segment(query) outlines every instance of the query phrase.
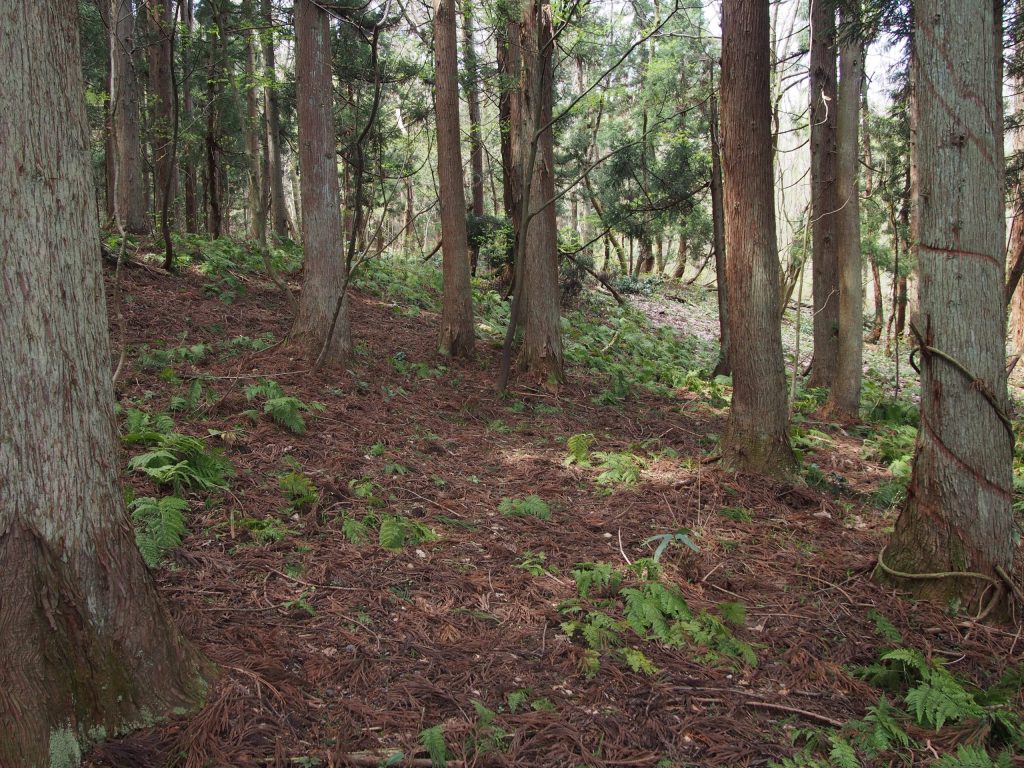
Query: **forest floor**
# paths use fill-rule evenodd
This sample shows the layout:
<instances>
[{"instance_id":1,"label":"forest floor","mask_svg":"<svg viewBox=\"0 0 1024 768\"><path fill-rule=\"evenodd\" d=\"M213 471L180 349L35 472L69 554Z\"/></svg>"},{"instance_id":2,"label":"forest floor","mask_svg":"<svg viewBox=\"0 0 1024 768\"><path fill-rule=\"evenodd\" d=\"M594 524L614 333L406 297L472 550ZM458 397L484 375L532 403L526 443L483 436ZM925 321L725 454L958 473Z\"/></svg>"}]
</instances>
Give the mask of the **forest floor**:
<instances>
[{"instance_id":1,"label":"forest floor","mask_svg":"<svg viewBox=\"0 0 1024 768\"><path fill-rule=\"evenodd\" d=\"M973 693L1016 678L1006 711L1021 712L1020 675L1024 654L1019 627L988 626L907 600L869 578L895 515L878 499L892 477L883 464L864 458L864 433L818 422L811 407L800 419L798 443L814 482L779 483L724 471L714 460L716 438L725 421L727 388L682 386L667 394L636 386L609 397L609 378L585 363L621 343L616 336L589 352L578 343L568 383L557 391L515 382L505 397L494 392L500 350L484 326L475 362L445 362L435 351L436 314L393 295L357 291L350 306L355 352L349 369L310 374L298 350L284 344L254 349L286 338L290 316L280 292L257 280L243 279L227 305L192 267L175 276L126 267L121 276L128 356L117 391L122 411L170 412L175 430L217 445L236 470L227 490L188 494L187 535L154 571L161 593L187 637L218 667L203 710L99 745L88 758L90 766L698 766L829 765L841 743L856 747L863 765L928 765L996 735L989 718L951 716L939 731L897 709L913 680L911 665L879 661L884 652L909 647L937 660ZM303 435L273 422L244 388L267 378L307 406ZM857 740L888 713L908 744L875 751ZM125 472L137 497L161 493L142 472ZM903 677L880 705L885 667ZM110 328L116 351L122 338L113 299ZM875 679L855 672L874 664Z\"/></svg>"}]
</instances>

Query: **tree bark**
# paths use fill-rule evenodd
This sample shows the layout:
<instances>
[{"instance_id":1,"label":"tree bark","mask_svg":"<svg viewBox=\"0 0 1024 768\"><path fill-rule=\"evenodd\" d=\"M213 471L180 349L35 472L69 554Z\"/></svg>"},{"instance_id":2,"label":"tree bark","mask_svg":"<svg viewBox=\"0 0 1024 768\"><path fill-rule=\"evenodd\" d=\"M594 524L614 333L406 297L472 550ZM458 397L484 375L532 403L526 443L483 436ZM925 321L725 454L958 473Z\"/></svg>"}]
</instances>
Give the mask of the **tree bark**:
<instances>
[{"instance_id":1,"label":"tree bark","mask_svg":"<svg viewBox=\"0 0 1024 768\"><path fill-rule=\"evenodd\" d=\"M465 93L467 101L470 126L470 154L472 213L479 218L484 215L484 191L483 144L480 103L478 62L474 34L474 8L471 0L463 0L463 52L465 64ZM471 272L476 275L479 249L474 244L471 248Z\"/></svg>"},{"instance_id":2,"label":"tree bark","mask_svg":"<svg viewBox=\"0 0 1024 768\"><path fill-rule=\"evenodd\" d=\"M200 659L175 628L137 549L118 480L120 459L113 426L113 401L103 282L96 250L98 239L76 15L58 0L23 0L0 5L0 29L11 30L0 47L0 114L4 114L4 152L0 153L0 279L6 299L0 305L0 421L4 430L0 461L0 638L0 723L0 765L34 768L77 765L83 751L102 734L116 734L196 704L204 693Z\"/></svg>"},{"instance_id":3,"label":"tree bark","mask_svg":"<svg viewBox=\"0 0 1024 768\"><path fill-rule=\"evenodd\" d=\"M342 253L342 238L333 100L331 39L328 13L313 0L295 0L297 96L301 185L302 227L305 260L302 291L292 336L306 346L311 360L317 360L325 343L337 309L337 317L324 360L328 365L340 365L346 361L351 349L347 304L347 265Z\"/></svg>"},{"instance_id":4,"label":"tree bark","mask_svg":"<svg viewBox=\"0 0 1024 768\"><path fill-rule=\"evenodd\" d=\"M259 96L257 83L254 33L250 29L244 33L245 81L246 104L245 125L246 153L249 166L248 179L248 204L250 213L251 235L261 248L266 242L266 214L263 204L262 186L263 182L261 170L262 163L261 136L266 139L268 133L260 118L259 111ZM246 25L256 23L252 0L244 0L242 8Z\"/></svg>"},{"instance_id":5,"label":"tree bark","mask_svg":"<svg viewBox=\"0 0 1024 768\"><path fill-rule=\"evenodd\" d=\"M916 129L916 246L920 275L920 313L911 320L928 348L921 352L920 425L908 497L883 558L888 569L915 574L971 571L992 577L903 578L881 568L875 573L918 596L973 611L1006 593L996 567L1012 573L1014 548L1011 492L1013 439L1003 421L1008 403L1004 363L1003 262L1004 230L1002 129L997 102L1001 97L994 70L998 47L991 3L962 3L957 0L918 0L915 10Z\"/></svg>"},{"instance_id":6,"label":"tree bark","mask_svg":"<svg viewBox=\"0 0 1024 768\"><path fill-rule=\"evenodd\" d=\"M470 277L471 266L468 251L460 140L456 14L454 0L434 0L435 102L443 261L443 300L438 344L441 355L456 357L471 357L474 352L475 335ZM475 199L478 179L473 179ZM482 185L479 191L482 214Z\"/></svg>"},{"instance_id":7,"label":"tree bark","mask_svg":"<svg viewBox=\"0 0 1024 768\"><path fill-rule=\"evenodd\" d=\"M836 189L836 82L835 6L827 0L811 0L811 45L810 58L811 104L810 111L812 255L813 331L813 361L808 387L830 387L834 379L838 351L839 275L835 228L838 205Z\"/></svg>"},{"instance_id":8,"label":"tree bark","mask_svg":"<svg viewBox=\"0 0 1024 768\"><path fill-rule=\"evenodd\" d=\"M265 182L270 184L270 213L273 232L278 238L285 238L289 235L288 216L284 186L284 168L282 160L282 141L275 55L273 23L270 0L261 0L261 15L264 23L268 28L262 32L262 47L265 88L266 138L269 154L269 165Z\"/></svg>"},{"instance_id":9,"label":"tree bark","mask_svg":"<svg viewBox=\"0 0 1024 768\"><path fill-rule=\"evenodd\" d=\"M863 42L853 39L842 45L840 55L840 76L836 109L837 115L837 188L840 209L836 215L835 228L839 273L839 308L838 345L835 374L825 412L836 419L850 421L858 419L862 373L863 351L863 297L858 174L860 147L858 137L863 70ZM854 21L851 14L843 16L844 25Z\"/></svg>"},{"instance_id":10,"label":"tree bark","mask_svg":"<svg viewBox=\"0 0 1024 768\"><path fill-rule=\"evenodd\" d=\"M560 327L560 313L557 256L557 227L555 206L551 203L555 196L553 137L551 126L553 89L553 30L550 5L544 0L534 0L524 5L520 22L517 26L520 62L519 77L511 99L512 153L513 167L522 182L519 191L522 220L517 241L518 276L515 290L521 293L521 318L524 331L519 361L522 368L533 377L555 385L565 380Z\"/></svg>"},{"instance_id":11,"label":"tree bark","mask_svg":"<svg viewBox=\"0 0 1024 768\"><path fill-rule=\"evenodd\" d=\"M135 18L130 0L111 0L111 94L113 117L116 175L115 199L118 217L127 232L135 234L148 234L151 228L147 207L140 126L140 93L133 60L135 30Z\"/></svg>"},{"instance_id":12,"label":"tree bark","mask_svg":"<svg viewBox=\"0 0 1024 768\"><path fill-rule=\"evenodd\" d=\"M731 362L733 369L733 395L729 418L722 439L723 458L728 466L764 474L788 476L796 468L788 433L787 397L778 312L779 274L773 193L771 110L769 91L769 0L724 0L722 12L722 155L724 182L725 234L730 305L729 320Z\"/></svg>"}]
</instances>

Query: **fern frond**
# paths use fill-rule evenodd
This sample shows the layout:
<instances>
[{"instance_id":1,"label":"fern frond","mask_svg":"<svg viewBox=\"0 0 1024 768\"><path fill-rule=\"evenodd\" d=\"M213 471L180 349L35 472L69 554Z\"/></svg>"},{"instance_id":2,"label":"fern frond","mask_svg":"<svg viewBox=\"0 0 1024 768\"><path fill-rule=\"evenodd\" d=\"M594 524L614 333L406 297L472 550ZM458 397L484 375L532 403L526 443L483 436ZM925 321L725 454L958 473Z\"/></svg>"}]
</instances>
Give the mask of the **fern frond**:
<instances>
[{"instance_id":1,"label":"fern frond","mask_svg":"<svg viewBox=\"0 0 1024 768\"><path fill-rule=\"evenodd\" d=\"M438 724L424 730L419 734L421 743L428 753L430 757L432 768L446 768L447 764L448 754L443 731L443 725Z\"/></svg>"}]
</instances>

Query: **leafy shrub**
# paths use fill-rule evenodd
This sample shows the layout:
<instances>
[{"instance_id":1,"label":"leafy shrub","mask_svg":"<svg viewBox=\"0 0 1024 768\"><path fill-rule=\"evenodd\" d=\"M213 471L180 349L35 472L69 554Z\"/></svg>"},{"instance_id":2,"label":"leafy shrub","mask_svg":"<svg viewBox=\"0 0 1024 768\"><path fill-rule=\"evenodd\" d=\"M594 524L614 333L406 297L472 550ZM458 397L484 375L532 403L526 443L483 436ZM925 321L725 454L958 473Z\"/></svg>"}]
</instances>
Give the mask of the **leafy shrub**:
<instances>
[{"instance_id":1,"label":"leafy shrub","mask_svg":"<svg viewBox=\"0 0 1024 768\"><path fill-rule=\"evenodd\" d=\"M215 448L208 448L202 439L171 432L166 434L153 433L147 441L153 449L133 457L129 462L129 469L141 472L160 484L173 486L176 495L180 495L185 488L209 491L227 488L227 478L233 476L234 470L230 462Z\"/></svg>"},{"instance_id":2,"label":"leafy shrub","mask_svg":"<svg viewBox=\"0 0 1024 768\"><path fill-rule=\"evenodd\" d=\"M181 544L186 528L184 513L188 508L188 502L178 496L167 496L158 498L146 496L134 499L129 505L132 519L135 523L135 534L137 546L147 564L151 567L158 565L168 552Z\"/></svg>"}]
</instances>

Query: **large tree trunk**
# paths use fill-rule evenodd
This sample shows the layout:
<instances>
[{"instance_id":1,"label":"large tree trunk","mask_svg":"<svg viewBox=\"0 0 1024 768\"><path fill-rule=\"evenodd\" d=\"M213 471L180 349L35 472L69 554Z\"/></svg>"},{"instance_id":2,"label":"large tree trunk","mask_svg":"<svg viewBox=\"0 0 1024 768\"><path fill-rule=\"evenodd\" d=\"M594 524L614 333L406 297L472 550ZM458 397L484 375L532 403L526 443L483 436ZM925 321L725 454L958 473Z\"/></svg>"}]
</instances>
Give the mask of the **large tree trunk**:
<instances>
[{"instance_id":1,"label":"large tree trunk","mask_svg":"<svg viewBox=\"0 0 1024 768\"><path fill-rule=\"evenodd\" d=\"M270 186L270 213L273 232L280 239L288 236L288 215L284 185L284 167L282 161L282 142L276 70L273 23L270 0L261 0L261 14L263 22L268 28L262 32L262 44L265 90L266 138L269 154L269 165L265 182Z\"/></svg>"},{"instance_id":2,"label":"large tree trunk","mask_svg":"<svg viewBox=\"0 0 1024 768\"><path fill-rule=\"evenodd\" d=\"M213 239L227 234L229 210L226 210L226 171L222 162L223 151L221 134L220 103L227 66L227 37L226 15L221 3L227 0L212 0L211 5L216 30L210 30L207 37L208 57L206 147L206 177L208 212L208 232Z\"/></svg>"},{"instance_id":3,"label":"large tree trunk","mask_svg":"<svg viewBox=\"0 0 1024 768\"><path fill-rule=\"evenodd\" d=\"M920 313L911 319L927 348L921 352L920 426L908 497L877 573L917 596L975 611L1006 592L996 567L1011 571L1014 553L1011 496L1012 436L1004 421L1008 401L1004 366L1003 259L1004 234L1002 129L997 102L1001 94L995 71L997 48L992 3L963 3L958 0L918 0L915 10L916 130L916 204ZM892 572L923 574L969 571L992 577L904 577Z\"/></svg>"},{"instance_id":4,"label":"large tree trunk","mask_svg":"<svg viewBox=\"0 0 1024 768\"><path fill-rule=\"evenodd\" d=\"M135 33L135 18L130 0L111 0L111 94L114 134L116 187L115 191L116 215L127 232L144 235L150 231L145 185L140 127L140 93L132 57Z\"/></svg>"},{"instance_id":5,"label":"large tree trunk","mask_svg":"<svg viewBox=\"0 0 1024 768\"><path fill-rule=\"evenodd\" d=\"M730 348L729 317L729 298L728 275L726 256L723 186L717 98L713 86L709 107L710 143L712 166L711 184L712 222L713 227L712 246L714 251L720 333L720 349L713 375L730 375L732 371Z\"/></svg>"},{"instance_id":6,"label":"large tree trunk","mask_svg":"<svg viewBox=\"0 0 1024 768\"><path fill-rule=\"evenodd\" d=\"M852 39L842 45L840 56L840 77L836 107L837 117L837 187L840 209L836 216L836 237L839 268L839 309L838 350L835 374L825 411L835 418L846 421L858 419L862 372L863 350L863 297L858 175L860 146L858 136L863 67L863 43ZM844 26L854 18L844 15Z\"/></svg>"},{"instance_id":7,"label":"large tree trunk","mask_svg":"<svg viewBox=\"0 0 1024 768\"><path fill-rule=\"evenodd\" d=\"M722 439L723 458L729 466L764 474L789 475L795 467L789 438L786 387L778 312L779 274L773 194L771 111L769 92L769 0L723 0L722 97L722 155L724 176L725 230L729 299L730 354L733 371L733 393L730 414Z\"/></svg>"},{"instance_id":8,"label":"large tree trunk","mask_svg":"<svg viewBox=\"0 0 1024 768\"><path fill-rule=\"evenodd\" d=\"M168 219L173 218L173 206L177 193L177 173L174 142L174 106L172 29L174 25L172 0L149 0L147 8L150 38L149 51L149 77L152 100L152 113L150 125L154 174L154 209L161 220L166 209Z\"/></svg>"},{"instance_id":9,"label":"large tree trunk","mask_svg":"<svg viewBox=\"0 0 1024 768\"><path fill-rule=\"evenodd\" d=\"M534 0L523 5L522 17L518 25L518 45L521 64L516 88L512 95L512 148L513 167L521 181L519 192L522 219L517 240L517 292L521 292L520 316L524 332L519 364L533 377L551 383L564 382L564 373L560 325L556 212L552 201L555 193L553 139L551 127L553 87L553 31L550 5L542 0Z\"/></svg>"},{"instance_id":10,"label":"large tree trunk","mask_svg":"<svg viewBox=\"0 0 1024 768\"><path fill-rule=\"evenodd\" d=\"M479 218L484 215L484 191L483 144L479 90L479 78L477 56L474 35L474 11L472 0L463 0L463 50L465 65L465 92L467 100L470 125L470 152L472 213ZM474 245L471 250L471 261L472 273L476 274L479 248Z\"/></svg>"},{"instance_id":11,"label":"large tree trunk","mask_svg":"<svg viewBox=\"0 0 1024 768\"><path fill-rule=\"evenodd\" d=\"M435 106L443 259L443 303L438 345L441 355L456 357L469 357L473 354L475 337L464 197L460 137L456 36L456 12L454 0L434 0L435 90ZM479 191L482 208L482 185ZM474 178L474 190L478 182Z\"/></svg>"},{"instance_id":12,"label":"large tree trunk","mask_svg":"<svg viewBox=\"0 0 1024 768\"><path fill-rule=\"evenodd\" d=\"M838 352L839 276L835 234L837 204L836 181L836 82L835 11L833 3L823 0L812 0L811 5L811 26L812 34L810 58L811 117L811 203L812 235L813 358L809 387L829 387L833 383Z\"/></svg>"},{"instance_id":13,"label":"large tree trunk","mask_svg":"<svg viewBox=\"0 0 1024 768\"><path fill-rule=\"evenodd\" d=\"M292 336L306 346L311 359L316 360L331 335L323 362L330 364L344 364L352 347L347 312L347 267L342 252L342 238L333 100L331 41L328 12L312 0L295 0L297 95L301 181L302 231L305 257L301 298Z\"/></svg>"},{"instance_id":14,"label":"large tree trunk","mask_svg":"<svg viewBox=\"0 0 1024 768\"><path fill-rule=\"evenodd\" d=\"M113 400L103 284L95 247L98 239L76 15L58 0L25 0L0 4L0 28L8 31L0 48L0 112L3 116L4 150L0 155L0 282L5 288L0 311L0 423L4 426L0 463L0 669L0 765L33 768L77 765L82 752L101 734L113 735L198 703L204 689L198 656L178 633L162 605L137 548L118 481L120 458L113 426Z\"/></svg>"}]
</instances>

